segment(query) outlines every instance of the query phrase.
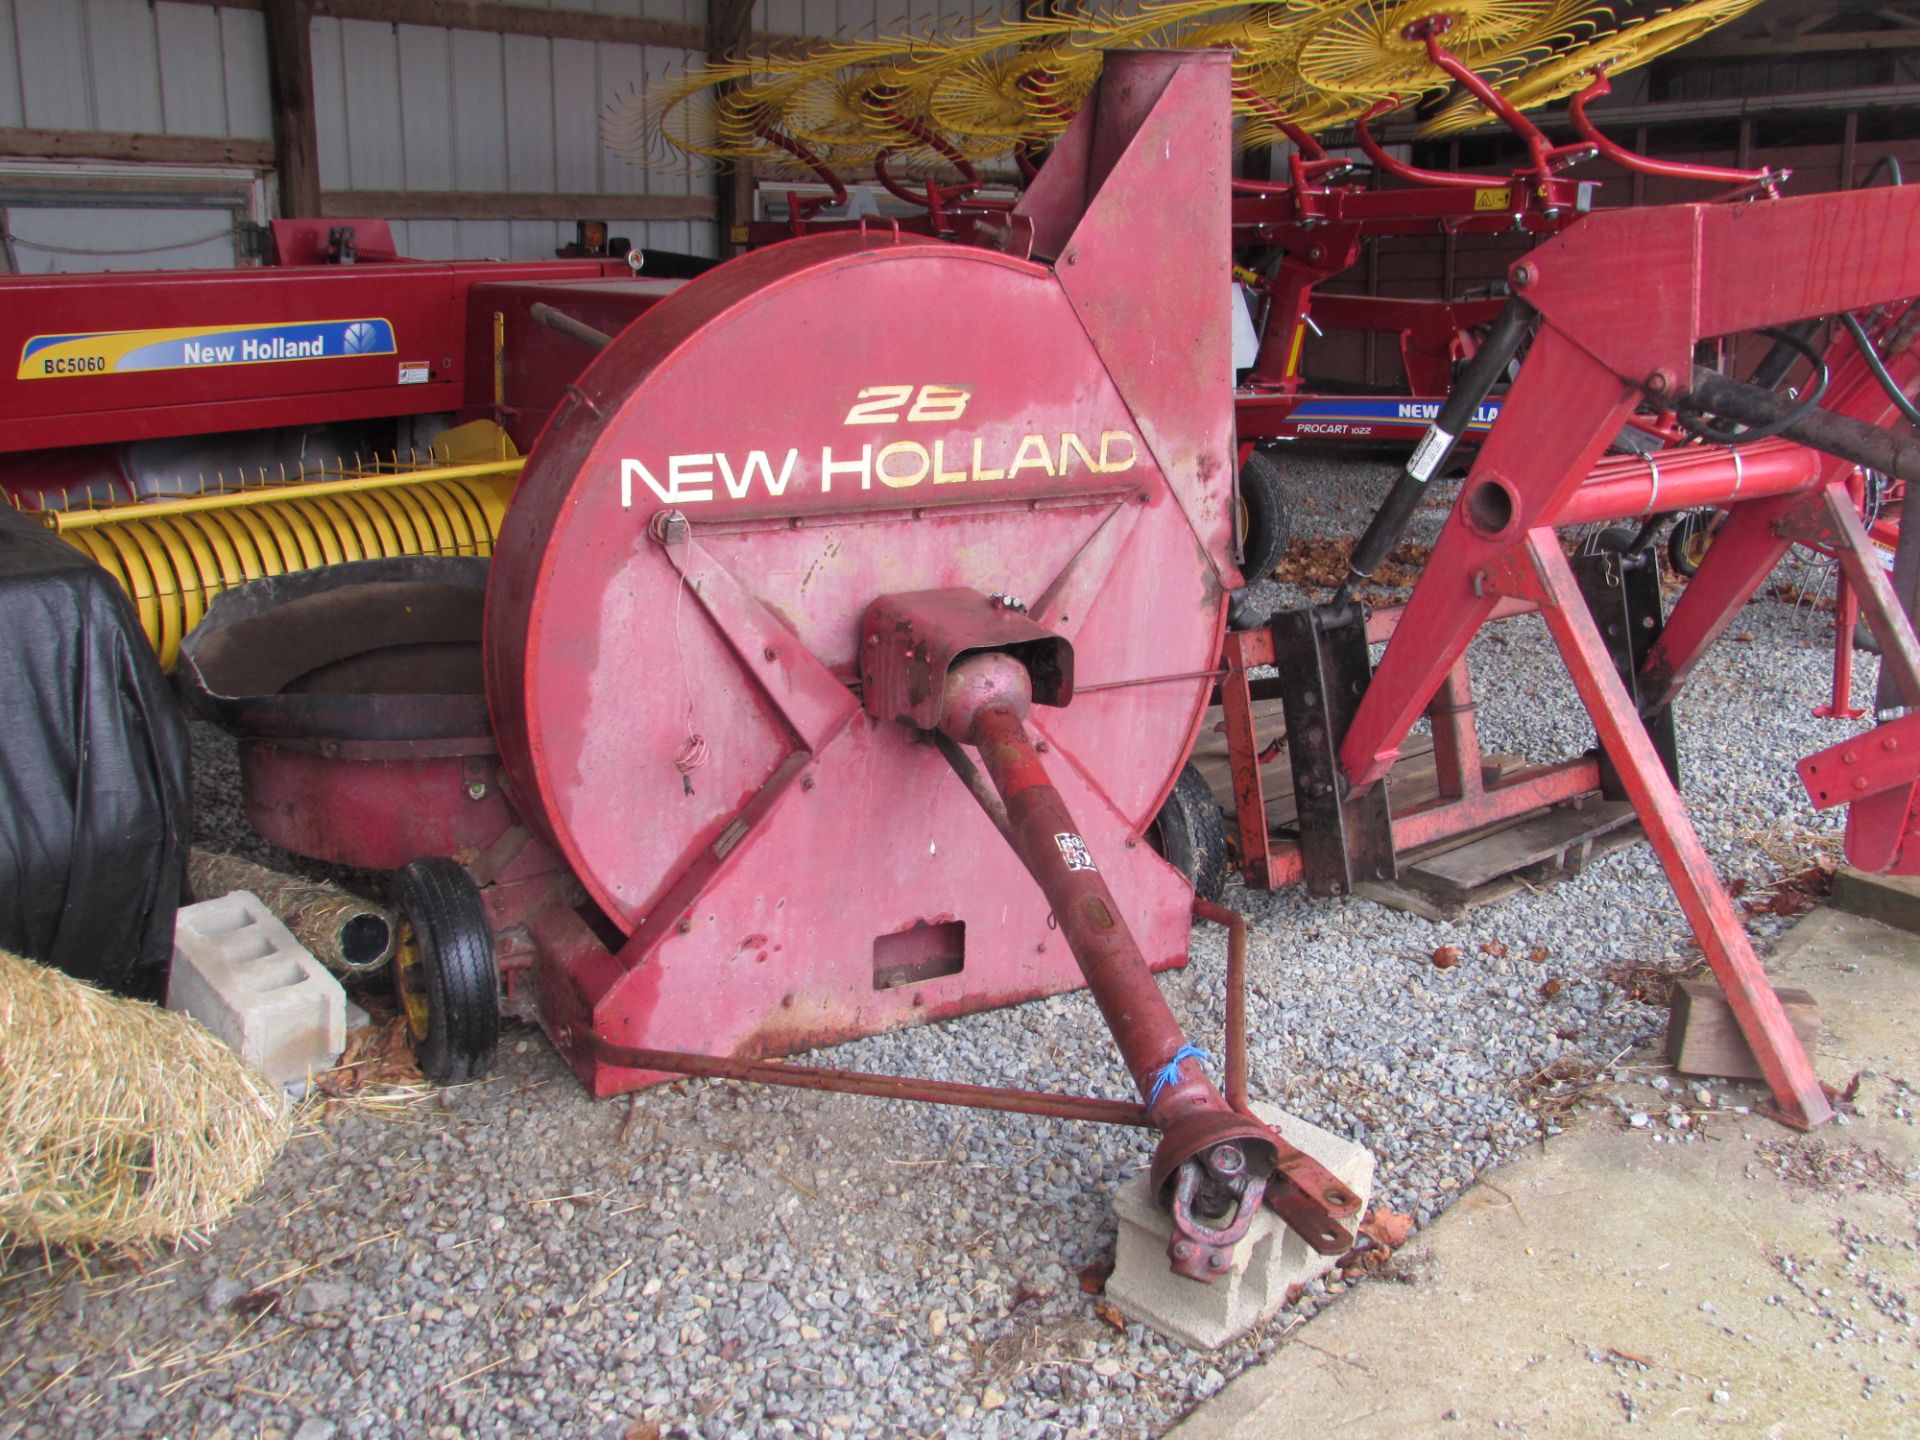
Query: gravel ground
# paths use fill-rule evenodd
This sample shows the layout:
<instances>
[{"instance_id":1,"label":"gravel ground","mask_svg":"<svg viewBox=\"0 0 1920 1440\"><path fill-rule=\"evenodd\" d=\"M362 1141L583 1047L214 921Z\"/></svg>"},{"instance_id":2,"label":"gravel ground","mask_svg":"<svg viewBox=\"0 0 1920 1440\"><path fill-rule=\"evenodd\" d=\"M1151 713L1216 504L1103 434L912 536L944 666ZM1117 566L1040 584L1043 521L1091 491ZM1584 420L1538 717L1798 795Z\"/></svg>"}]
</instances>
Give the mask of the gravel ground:
<instances>
[{"instance_id":1,"label":"gravel ground","mask_svg":"<svg viewBox=\"0 0 1920 1440\"><path fill-rule=\"evenodd\" d=\"M611 1102L590 1102L535 1031L514 1029L488 1082L393 1105L312 1110L260 1197L202 1247L137 1266L15 1254L0 1274L0 1321L13 1331L12 1361L0 1360L0 1438L74 1435L572 1437L683 1435L1040 1437L1156 1435L1346 1288L1337 1279L1228 1350L1200 1357L1099 1318L1077 1275L1111 1249L1110 1194L1150 1153L1140 1134L841 1097L690 1082ZM1595 863L1580 877L1440 925L1364 902L1231 890L1227 901L1250 914L1253 1094L1369 1145L1381 1163L1375 1201L1427 1222L1481 1171L1542 1137L1527 1081L1561 1060L1612 1066L1665 1023L1608 977L1624 965L1681 961L1684 928L1650 851L1638 845ZM1827 686L1825 621L1757 601L1702 669L1680 712L1684 782L1706 842L1727 875L1777 875L1751 844L1757 832L1801 848L1835 826L1803 806L1791 762L1839 733L1807 713ZM1089 1001L1072 996L835 1049L835 1065L1121 1095L1126 1081ZM1587 747L1592 736L1541 626L1524 618L1484 634L1473 649L1485 747L1545 760ZM1391 469L1299 459L1297 528L1310 535L1354 534ZM1219 1052L1225 937L1200 927L1188 969L1162 977L1170 1001L1199 1044ZM201 838L274 857L241 841L230 746L197 725ZM1430 962L1441 944L1461 951L1457 968Z\"/></svg>"}]
</instances>

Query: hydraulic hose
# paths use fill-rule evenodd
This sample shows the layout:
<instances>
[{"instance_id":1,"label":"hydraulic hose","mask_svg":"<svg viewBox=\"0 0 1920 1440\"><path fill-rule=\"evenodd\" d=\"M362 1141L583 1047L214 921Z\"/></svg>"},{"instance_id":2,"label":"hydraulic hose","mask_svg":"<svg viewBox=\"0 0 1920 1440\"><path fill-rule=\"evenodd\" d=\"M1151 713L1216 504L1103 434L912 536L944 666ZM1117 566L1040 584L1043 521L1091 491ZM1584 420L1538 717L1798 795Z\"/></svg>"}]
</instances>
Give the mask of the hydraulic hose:
<instances>
[{"instance_id":1,"label":"hydraulic hose","mask_svg":"<svg viewBox=\"0 0 1920 1440\"><path fill-rule=\"evenodd\" d=\"M1703 367L1695 367L1690 403L1698 409L1744 425L1771 426L1788 421L1778 434L1818 450L1904 480L1920 481L1920 441L1819 407L1795 417L1800 405L1774 393L1726 377Z\"/></svg>"},{"instance_id":2,"label":"hydraulic hose","mask_svg":"<svg viewBox=\"0 0 1920 1440\"><path fill-rule=\"evenodd\" d=\"M1470 361L1356 546L1349 564L1349 572L1334 603L1344 604L1353 585L1369 579L1401 539L1431 477L1442 469L1454 451L1458 438L1514 358L1528 332L1537 312L1523 300L1514 296L1508 302L1494 322L1484 343Z\"/></svg>"},{"instance_id":3,"label":"hydraulic hose","mask_svg":"<svg viewBox=\"0 0 1920 1440\"><path fill-rule=\"evenodd\" d=\"M1678 417L1680 424L1692 434L1714 443L1728 445L1750 443L1787 433L1794 425L1811 416L1829 387L1831 374L1824 357L1807 342L1788 331L1769 328L1759 332L1774 339L1776 351L1783 347L1807 359L1813 369L1812 379L1791 409L1782 409L1774 419L1764 423L1740 421L1746 427L1737 432L1712 424L1702 416L1685 412L1700 406L1696 396ZM1771 392L1774 386L1755 384L1753 388Z\"/></svg>"},{"instance_id":4,"label":"hydraulic hose","mask_svg":"<svg viewBox=\"0 0 1920 1440\"><path fill-rule=\"evenodd\" d=\"M1852 337L1875 378L1903 416L1912 424L1920 427L1920 410L1905 394L1886 366L1875 344L1852 313L1842 313L1839 318Z\"/></svg>"},{"instance_id":5,"label":"hydraulic hose","mask_svg":"<svg viewBox=\"0 0 1920 1440\"><path fill-rule=\"evenodd\" d=\"M1775 390L1785 378L1794 361L1806 352L1798 347L1809 346L1821 322L1817 318L1798 322L1784 329L1749 378L1749 383L1766 390Z\"/></svg>"}]
</instances>

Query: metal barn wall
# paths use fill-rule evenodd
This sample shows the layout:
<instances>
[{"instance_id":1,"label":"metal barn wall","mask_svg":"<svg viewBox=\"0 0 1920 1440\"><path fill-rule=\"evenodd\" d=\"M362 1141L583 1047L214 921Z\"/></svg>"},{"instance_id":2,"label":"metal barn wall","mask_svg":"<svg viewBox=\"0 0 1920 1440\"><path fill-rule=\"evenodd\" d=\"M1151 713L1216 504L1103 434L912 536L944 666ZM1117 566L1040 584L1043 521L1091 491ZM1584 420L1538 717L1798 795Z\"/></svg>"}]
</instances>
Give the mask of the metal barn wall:
<instances>
[{"instance_id":1,"label":"metal barn wall","mask_svg":"<svg viewBox=\"0 0 1920 1440\"><path fill-rule=\"evenodd\" d=\"M712 179L637 167L605 151L597 135L600 112L612 98L685 70L691 51L322 18L314 22L312 40L320 174L323 190L586 192L611 195L712 194ZM395 238L403 252L426 258L546 257L573 236L570 223L544 220L395 221ZM713 222L620 220L610 227L640 245L705 255L716 253ZM698 23L705 7L682 0L602 0L599 11Z\"/></svg>"},{"instance_id":2,"label":"metal barn wall","mask_svg":"<svg viewBox=\"0 0 1920 1440\"><path fill-rule=\"evenodd\" d=\"M269 139L271 134L264 21L259 11L137 0L0 0L0 126Z\"/></svg>"},{"instance_id":3,"label":"metal barn wall","mask_svg":"<svg viewBox=\"0 0 1920 1440\"><path fill-rule=\"evenodd\" d=\"M133 0L0 0L0 127L266 140L271 136L264 21L258 11ZM177 166L144 166L84 161L47 165L12 160L0 167L0 204L7 207L8 251L21 272L233 265L237 259L233 221L268 215L265 197L244 169L232 171L230 184L218 184L218 173ZM84 203L62 204L52 185L67 181L85 184ZM134 192L162 175L173 191L170 203ZM229 192L235 183L250 200L237 206Z\"/></svg>"}]
</instances>

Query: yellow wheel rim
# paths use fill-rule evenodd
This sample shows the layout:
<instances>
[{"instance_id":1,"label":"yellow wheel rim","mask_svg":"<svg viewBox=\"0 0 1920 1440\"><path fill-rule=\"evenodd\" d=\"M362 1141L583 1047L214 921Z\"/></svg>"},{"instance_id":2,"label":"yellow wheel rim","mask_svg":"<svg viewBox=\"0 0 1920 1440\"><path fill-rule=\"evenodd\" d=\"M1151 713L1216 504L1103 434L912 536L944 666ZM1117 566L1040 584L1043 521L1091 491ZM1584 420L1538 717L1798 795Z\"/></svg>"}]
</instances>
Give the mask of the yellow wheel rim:
<instances>
[{"instance_id":1,"label":"yellow wheel rim","mask_svg":"<svg viewBox=\"0 0 1920 1440\"><path fill-rule=\"evenodd\" d=\"M420 947L417 935L410 921L403 916L398 918L394 961L397 989L407 1020L410 1033L416 1042L424 1042L429 1032L429 1001L425 959Z\"/></svg>"}]
</instances>

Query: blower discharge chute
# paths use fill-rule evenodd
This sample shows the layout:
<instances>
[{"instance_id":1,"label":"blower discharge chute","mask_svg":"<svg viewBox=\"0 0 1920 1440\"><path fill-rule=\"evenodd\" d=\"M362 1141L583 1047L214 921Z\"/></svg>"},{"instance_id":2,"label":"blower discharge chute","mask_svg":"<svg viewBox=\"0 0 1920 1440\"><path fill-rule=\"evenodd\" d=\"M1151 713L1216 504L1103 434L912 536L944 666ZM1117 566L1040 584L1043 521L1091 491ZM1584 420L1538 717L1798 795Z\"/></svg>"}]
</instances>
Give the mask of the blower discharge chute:
<instances>
[{"instance_id":1,"label":"blower discharge chute","mask_svg":"<svg viewBox=\"0 0 1920 1440\"><path fill-rule=\"evenodd\" d=\"M1162 1131L1153 1176L1173 1219L1173 1268L1210 1280L1264 1202L1322 1251L1341 1248L1360 1199L1213 1088L1151 976L1186 959L1193 893L1142 838L1179 772L1209 700L1233 565L1230 313L1216 264L1229 240L1228 55L1119 55L1011 219L1050 264L883 231L804 240L748 255L676 293L612 343L573 386L530 458L491 565L486 616L487 697L512 805L565 862L565 880L523 911L541 1023L589 1088L606 1095L679 1073L738 1073L702 1059L752 1060L1088 985L1146 1105L1111 1107Z\"/></svg>"}]
</instances>

